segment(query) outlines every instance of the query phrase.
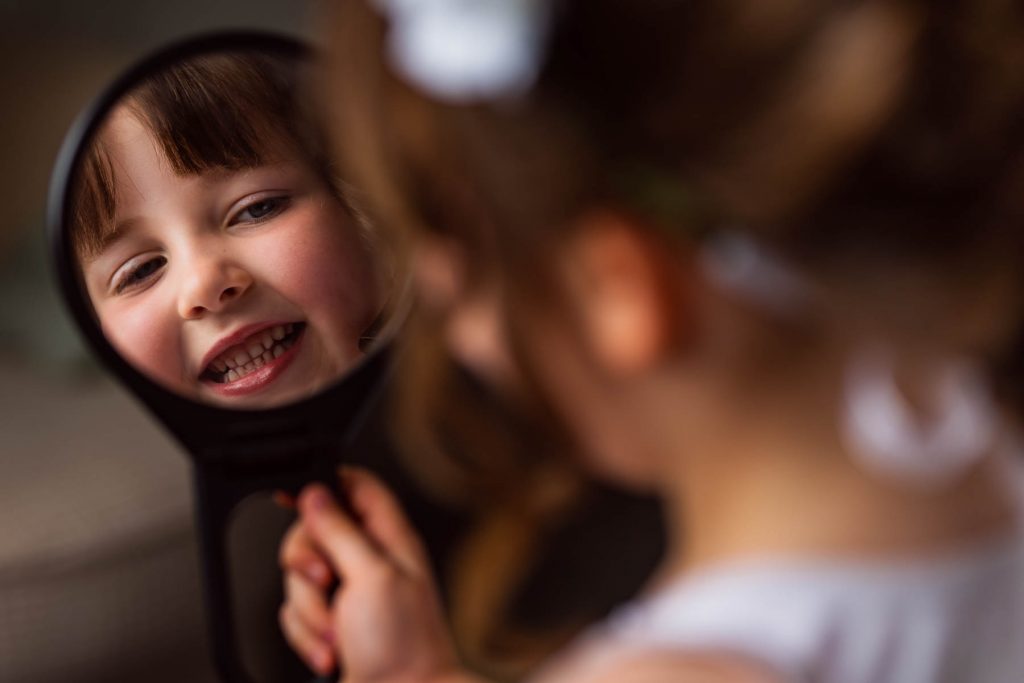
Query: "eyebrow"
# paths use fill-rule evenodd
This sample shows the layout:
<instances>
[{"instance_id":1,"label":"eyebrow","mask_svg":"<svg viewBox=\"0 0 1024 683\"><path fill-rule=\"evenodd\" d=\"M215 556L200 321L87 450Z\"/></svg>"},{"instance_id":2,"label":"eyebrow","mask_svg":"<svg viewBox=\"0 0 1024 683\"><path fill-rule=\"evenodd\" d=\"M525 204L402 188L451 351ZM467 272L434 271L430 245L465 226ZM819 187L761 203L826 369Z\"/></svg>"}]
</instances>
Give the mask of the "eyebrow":
<instances>
[{"instance_id":1,"label":"eyebrow","mask_svg":"<svg viewBox=\"0 0 1024 683\"><path fill-rule=\"evenodd\" d=\"M136 228L138 223L142 220L140 217L130 217L117 222L111 230L105 232L101 235L95 248L89 256L88 260L93 261L100 257L104 252L117 242L125 238Z\"/></svg>"},{"instance_id":2,"label":"eyebrow","mask_svg":"<svg viewBox=\"0 0 1024 683\"><path fill-rule=\"evenodd\" d=\"M208 187L229 181L237 174L241 172L251 172L270 167L293 167L293 162L286 160L278 160L272 158L262 163L252 166L245 166L235 169L225 167L215 166L198 173L183 174L187 177L200 177ZM104 232L99 238L95 246L83 260L87 262L95 261L108 249L114 244L128 236L144 220L140 215L119 220L110 230Z\"/></svg>"}]
</instances>

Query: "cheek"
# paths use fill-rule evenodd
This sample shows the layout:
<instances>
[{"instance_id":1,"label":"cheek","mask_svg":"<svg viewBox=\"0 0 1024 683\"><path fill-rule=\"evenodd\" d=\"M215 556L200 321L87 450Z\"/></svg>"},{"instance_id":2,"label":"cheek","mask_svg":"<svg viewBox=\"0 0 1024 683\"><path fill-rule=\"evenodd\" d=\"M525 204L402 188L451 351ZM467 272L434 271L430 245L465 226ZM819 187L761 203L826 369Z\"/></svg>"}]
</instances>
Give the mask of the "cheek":
<instances>
[{"instance_id":1,"label":"cheek","mask_svg":"<svg viewBox=\"0 0 1024 683\"><path fill-rule=\"evenodd\" d=\"M302 214L289 231L282 231L274 237L277 244L267 246L267 252L277 255L268 266L273 272L268 274L279 292L303 310L310 320L357 337L378 311L380 298L372 267L365 249L352 226L345 221L317 216L317 211Z\"/></svg>"},{"instance_id":2,"label":"cheek","mask_svg":"<svg viewBox=\"0 0 1024 683\"><path fill-rule=\"evenodd\" d=\"M183 372L178 334L174 326L167 324L166 316L158 315L154 304L140 300L128 302L119 302L98 312L103 332L114 347L129 363L148 377L173 388L179 388L183 381Z\"/></svg>"}]
</instances>

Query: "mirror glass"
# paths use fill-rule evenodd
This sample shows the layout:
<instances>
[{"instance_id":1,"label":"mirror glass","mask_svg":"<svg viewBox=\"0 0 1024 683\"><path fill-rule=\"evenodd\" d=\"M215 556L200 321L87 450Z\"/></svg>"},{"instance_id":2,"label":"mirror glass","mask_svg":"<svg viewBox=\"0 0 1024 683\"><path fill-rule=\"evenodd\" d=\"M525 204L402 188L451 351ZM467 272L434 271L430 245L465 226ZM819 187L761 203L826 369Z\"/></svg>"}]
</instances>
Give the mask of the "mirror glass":
<instances>
[{"instance_id":1,"label":"mirror glass","mask_svg":"<svg viewBox=\"0 0 1024 683\"><path fill-rule=\"evenodd\" d=\"M80 147L68 186L63 230L96 324L111 346L133 367L164 388L189 399L230 408L269 408L309 397L343 376L373 350L393 317L395 276L385 249L361 215L327 153L328 146L304 102L309 58L287 52L262 49L220 49L165 63L131 82L105 108Z\"/></svg>"}]
</instances>

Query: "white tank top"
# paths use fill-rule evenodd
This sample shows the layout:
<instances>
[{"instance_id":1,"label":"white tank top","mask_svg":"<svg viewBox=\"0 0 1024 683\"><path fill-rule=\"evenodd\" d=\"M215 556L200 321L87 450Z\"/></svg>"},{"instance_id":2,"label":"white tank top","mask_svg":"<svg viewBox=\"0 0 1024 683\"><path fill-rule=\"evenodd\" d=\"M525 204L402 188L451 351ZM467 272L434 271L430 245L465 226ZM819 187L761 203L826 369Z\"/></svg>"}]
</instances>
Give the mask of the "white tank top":
<instances>
[{"instance_id":1,"label":"white tank top","mask_svg":"<svg viewBox=\"0 0 1024 683\"><path fill-rule=\"evenodd\" d=\"M824 683L1024 683L1024 534L1018 533L955 555L897 564L775 560L719 568L689 575L657 592L622 607L588 633L572 648L575 671L606 668L615 658L641 656L654 650L729 654L760 663L787 681Z\"/></svg>"}]
</instances>

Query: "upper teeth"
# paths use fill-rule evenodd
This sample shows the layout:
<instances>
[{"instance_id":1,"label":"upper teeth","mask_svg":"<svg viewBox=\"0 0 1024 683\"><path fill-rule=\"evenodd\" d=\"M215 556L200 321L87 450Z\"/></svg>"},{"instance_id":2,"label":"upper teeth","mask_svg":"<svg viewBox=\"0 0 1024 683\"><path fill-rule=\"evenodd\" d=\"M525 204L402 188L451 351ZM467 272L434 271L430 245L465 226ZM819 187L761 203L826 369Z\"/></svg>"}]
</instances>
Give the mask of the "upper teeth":
<instances>
[{"instance_id":1,"label":"upper teeth","mask_svg":"<svg viewBox=\"0 0 1024 683\"><path fill-rule=\"evenodd\" d=\"M238 379L261 367L266 363L280 356L291 345L290 341L281 343L284 338L293 332L294 324L285 324L263 330L246 339L241 343L228 348L211 361L210 366L220 373L226 373L224 380L230 382Z\"/></svg>"}]
</instances>

